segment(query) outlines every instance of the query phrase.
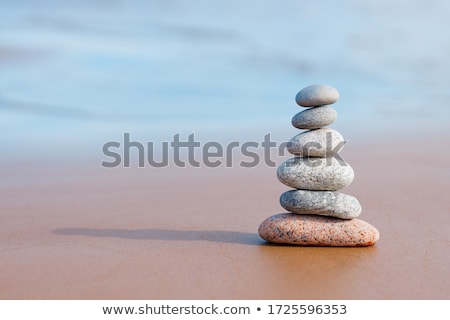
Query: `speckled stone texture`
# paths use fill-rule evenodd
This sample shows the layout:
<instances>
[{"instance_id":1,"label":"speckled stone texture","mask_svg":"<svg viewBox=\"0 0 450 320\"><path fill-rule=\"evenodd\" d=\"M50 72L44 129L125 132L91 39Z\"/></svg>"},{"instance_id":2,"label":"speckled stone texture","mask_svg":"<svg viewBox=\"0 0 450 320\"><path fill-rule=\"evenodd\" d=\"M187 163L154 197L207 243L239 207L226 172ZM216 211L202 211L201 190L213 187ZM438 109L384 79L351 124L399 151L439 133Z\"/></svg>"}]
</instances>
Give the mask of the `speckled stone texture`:
<instances>
[{"instance_id":1,"label":"speckled stone texture","mask_svg":"<svg viewBox=\"0 0 450 320\"><path fill-rule=\"evenodd\" d=\"M263 221L259 227L259 235L265 240L272 243L285 244L315 246L369 246L374 245L379 238L379 233L377 229L368 223L359 219L345 220L329 217L310 215L298 215L290 213L281 213L270 217Z\"/></svg>"},{"instance_id":2,"label":"speckled stone texture","mask_svg":"<svg viewBox=\"0 0 450 320\"><path fill-rule=\"evenodd\" d=\"M291 153L299 156L322 157L331 156L331 151L339 152L343 148L338 148L335 150L336 146L344 145L344 137L337 131L330 128L323 128L319 129L316 129L303 132L293 137L287 144L287 150Z\"/></svg>"},{"instance_id":3,"label":"speckled stone texture","mask_svg":"<svg viewBox=\"0 0 450 320\"><path fill-rule=\"evenodd\" d=\"M280 165L277 170L277 176L280 182L292 188L309 190L330 191L337 191L349 185L354 180L354 172L350 165L345 163L341 163L334 158L322 158L300 157L296 157L287 160Z\"/></svg>"},{"instance_id":4,"label":"speckled stone texture","mask_svg":"<svg viewBox=\"0 0 450 320\"><path fill-rule=\"evenodd\" d=\"M361 212L361 206L359 202L355 197L338 192L326 191L293 190L292 190L282 193L280 199L280 203L283 208L290 212L298 214L309 214L322 215L345 219L352 219L358 217Z\"/></svg>"},{"instance_id":5,"label":"speckled stone texture","mask_svg":"<svg viewBox=\"0 0 450 320\"><path fill-rule=\"evenodd\" d=\"M299 129L316 129L324 127L329 125L333 123L337 118L337 113L335 109L329 106L324 106L316 107L305 110L298 113L293 117L291 122L293 126Z\"/></svg>"},{"instance_id":6,"label":"speckled stone texture","mask_svg":"<svg viewBox=\"0 0 450 320\"><path fill-rule=\"evenodd\" d=\"M305 107L312 107L332 104L336 102L339 98L339 93L334 87L327 85L313 85L306 87L297 93L296 97L296 101L298 105Z\"/></svg>"}]
</instances>

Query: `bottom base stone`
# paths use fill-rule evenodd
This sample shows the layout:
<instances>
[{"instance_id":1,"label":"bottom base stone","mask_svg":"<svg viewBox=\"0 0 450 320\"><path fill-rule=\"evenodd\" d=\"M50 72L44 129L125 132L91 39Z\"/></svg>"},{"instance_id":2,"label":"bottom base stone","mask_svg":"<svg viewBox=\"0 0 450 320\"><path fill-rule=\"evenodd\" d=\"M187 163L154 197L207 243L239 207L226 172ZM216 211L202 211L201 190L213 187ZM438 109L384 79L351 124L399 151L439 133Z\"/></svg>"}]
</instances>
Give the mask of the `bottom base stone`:
<instances>
[{"instance_id":1,"label":"bottom base stone","mask_svg":"<svg viewBox=\"0 0 450 320\"><path fill-rule=\"evenodd\" d=\"M370 246L375 244L379 238L379 231L372 225L360 219L344 220L331 217L312 215L300 215L289 213L280 213L272 216L264 220L259 227L258 232L261 238L271 243L311 246Z\"/></svg>"}]
</instances>

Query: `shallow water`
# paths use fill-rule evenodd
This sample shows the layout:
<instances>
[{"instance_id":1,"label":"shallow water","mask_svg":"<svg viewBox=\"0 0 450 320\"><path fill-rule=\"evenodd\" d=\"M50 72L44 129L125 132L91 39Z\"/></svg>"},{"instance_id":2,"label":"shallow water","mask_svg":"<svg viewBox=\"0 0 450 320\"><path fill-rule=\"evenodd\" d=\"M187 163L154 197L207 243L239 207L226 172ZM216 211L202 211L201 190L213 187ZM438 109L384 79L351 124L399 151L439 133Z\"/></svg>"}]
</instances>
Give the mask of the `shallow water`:
<instances>
[{"instance_id":1,"label":"shallow water","mask_svg":"<svg viewBox=\"0 0 450 320\"><path fill-rule=\"evenodd\" d=\"M339 120L334 127L357 139L359 135L373 133L387 123L392 127L431 127L445 124L449 115L450 53L450 4L446 1L307 1L246 1L244 7L241 1L212 2L208 1L79 1L30 1L0 1L0 142L9 153L25 153L31 148L44 153L77 150L83 152L85 146L120 138L123 132L132 132L138 137L168 139L178 132L198 132L204 140L226 135L231 139L243 139L248 135L274 131L283 136L292 131L289 120L299 109L294 102L295 92L307 85L317 83L333 84L342 93L338 105Z\"/></svg>"}]
</instances>

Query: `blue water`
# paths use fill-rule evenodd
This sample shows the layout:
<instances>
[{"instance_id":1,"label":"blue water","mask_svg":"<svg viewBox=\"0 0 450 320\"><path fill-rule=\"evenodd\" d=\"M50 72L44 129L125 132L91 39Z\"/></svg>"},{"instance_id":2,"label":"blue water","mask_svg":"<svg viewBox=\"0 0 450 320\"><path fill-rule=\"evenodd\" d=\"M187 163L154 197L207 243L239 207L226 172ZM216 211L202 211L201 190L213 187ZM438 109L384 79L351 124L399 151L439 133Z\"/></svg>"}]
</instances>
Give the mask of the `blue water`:
<instances>
[{"instance_id":1,"label":"blue water","mask_svg":"<svg viewBox=\"0 0 450 320\"><path fill-rule=\"evenodd\" d=\"M429 125L445 123L450 115L450 36L450 3L444 0L430 1L393 1L381 0L359 1L169 1L91 0L49 1L0 1L0 140L5 154L25 154L31 147L45 154L58 151L95 152L85 146L98 146L105 141L119 139L123 132L130 132L143 139L168 139L178 132L198 132L201 138L210 140L225 135L230 139L243 139L252 133L277 132L282 136L291 131L290 118L300 110L294 103L294 95L304 86L317 83L328 83L339 89L342 98L337 105L339 120L334 126L356 138L359 130L369 133L387 123L397 126L412 126L425 123Z\"/></svg>"}]
</instances>

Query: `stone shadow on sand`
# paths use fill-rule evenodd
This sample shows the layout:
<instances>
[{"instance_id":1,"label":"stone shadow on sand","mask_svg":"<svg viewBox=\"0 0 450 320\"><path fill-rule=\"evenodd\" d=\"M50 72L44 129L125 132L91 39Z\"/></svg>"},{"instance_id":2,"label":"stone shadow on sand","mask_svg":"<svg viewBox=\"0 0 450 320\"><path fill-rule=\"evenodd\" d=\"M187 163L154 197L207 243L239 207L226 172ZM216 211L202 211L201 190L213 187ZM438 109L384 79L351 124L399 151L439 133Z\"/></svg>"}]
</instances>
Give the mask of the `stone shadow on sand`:
<instances>
[{"instance_id":1,"label":"stone shadow on sand","mask_svg":"<svg viewBox=\"0 0 450 320\"><path fill-rule=\"evenodd\" d=\"M265 242L255 233L215 230L190 231L165 229L101 229L79 228L62 228L60 229L51 230L53 234L68 236L82 236L102 238L115 238L135 240L152 240L175 241L206 241L222 243L249 245L259 246Z\"/></svg>"}]
</instances>

